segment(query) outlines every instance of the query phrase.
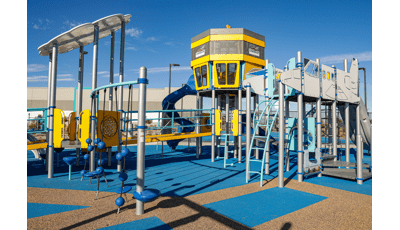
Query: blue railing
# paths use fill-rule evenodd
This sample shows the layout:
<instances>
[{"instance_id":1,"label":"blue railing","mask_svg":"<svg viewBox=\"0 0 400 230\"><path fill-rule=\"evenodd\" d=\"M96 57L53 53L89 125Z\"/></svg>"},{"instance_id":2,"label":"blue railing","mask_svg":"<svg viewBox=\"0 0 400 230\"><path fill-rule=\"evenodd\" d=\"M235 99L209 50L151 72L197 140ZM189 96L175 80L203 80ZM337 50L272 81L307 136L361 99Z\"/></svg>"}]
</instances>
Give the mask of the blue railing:
<instances>
[{"instance_id":1,"label":"blue railing","mask_svg":"<svg viewBox=\"0 0 400 230\"><path fill-rule=\"evenodd\" d=\"M47 108L29 108L28 107L27 112L42 112L41 117L33 118L29 118L28 117L27 122L33 124L37 123L35 128L29 128L29 125L28 128L27 133L42 133L47 132Z\"/></svg>"}]
</instances>

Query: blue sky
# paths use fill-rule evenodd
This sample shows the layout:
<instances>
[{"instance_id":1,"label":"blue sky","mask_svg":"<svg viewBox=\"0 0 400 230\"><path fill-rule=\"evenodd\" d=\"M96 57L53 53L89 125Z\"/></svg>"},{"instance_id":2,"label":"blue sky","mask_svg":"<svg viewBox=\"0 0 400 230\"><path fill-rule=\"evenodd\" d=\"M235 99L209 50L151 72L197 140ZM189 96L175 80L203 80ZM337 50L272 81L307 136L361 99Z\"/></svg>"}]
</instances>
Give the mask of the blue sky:
<instances>
[{"instance_id":1,"label":"blue sky","mask_svg":"<svg viewBox=\"0 0 400 230\"><path fill-rule=\"evenodd\" d=\"M228 24L233 28L245 28L265 36L265 57L280 68L299 51L303 51L303 56L311 59L320 58L323 65L334 65L343 70L343 58L359 58L359 65L367 69L367 84L368 106L372 110L372 1L273 1L222 1L79 1L35 1L27 1L27 87L47 87L48 57L43 57L38 54L37 48L54 37L80 24L94 21L106 16L119 13L132 15L131 21L126 28L125 80L133 80L138 78L138 69L142 66L148 67L149 88L160 88L168 86L168 68L170 63L178 63L181 67L174 68L172 74L172 87L178 87L185 83L192 72L190 68L190 39L200 33L211 28L224 28ZM57 87L76 87L78 72L78 49L58 56L58 76ZM109 78L110 36L100 40L98 73L98 86L108 84ZM85 56L84 79L84 87L91 87L92 59L93 46L90 44L84 48L90 53ZM120 31L116 32L115 73L118 73ZM364 99L363 78L361 78L361 95ZM118 76L113 81L118 82ZM364 77L361 70L360 77Z\"/></svg>"}]
</instances>

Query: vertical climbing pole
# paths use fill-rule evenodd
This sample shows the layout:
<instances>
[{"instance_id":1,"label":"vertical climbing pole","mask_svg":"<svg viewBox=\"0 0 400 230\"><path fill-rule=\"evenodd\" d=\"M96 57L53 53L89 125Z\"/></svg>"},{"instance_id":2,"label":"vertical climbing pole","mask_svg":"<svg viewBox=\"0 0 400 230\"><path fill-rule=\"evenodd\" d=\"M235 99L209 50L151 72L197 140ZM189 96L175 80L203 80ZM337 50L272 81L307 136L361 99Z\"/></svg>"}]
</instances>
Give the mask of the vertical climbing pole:
<instances>
[{"instance_id":1,"label":"vertical climbing pole","mask_svg":"<svg viewBox=\"0 0 400 230\"><path fill-rule=\"evenodd\" d=\"M238 150L238 137L236 136L232 137L234 138L234 158L237 158ZM234 100L235 109L239 108L238 107L238 97L239 96L235 95Z\"/></svg>"},{"instance_id":2,"label":"vertical climbing pole","mask_svg":"<svg viewBox=\"0 0 400 230\"><path fill-rule=\"evenodd\" d=\"M255 95L253 99L253 104L254 112L253 119L258 119L256 120L260 119L259 115L257 115L257 111L256 110L258 103L258 95ZM258 148L254 150L256 159L259 159L259 150ZM259 136L259 132L258 128L254 127L255 130L252 132L255 132L256 135ZM255 141L255 146L259 146L259 141L257 138Z\"/></svg>"},{"instance_id":3,"label":"vertical climbing pole","mask_svg":"<svg viewBox=\"0 0 400 230\"><path fill-rule=\"evenodd\" d=\"M349 111L349 104L347 101L345 104L345 160L346 162L350 162L350 125L349 118L350 120ZM348 60L346 59L344 59L344 70L347 74L348 70Z\"/></svg>"},{"instance_id":4,"label":"vertical climbing pole","mask_svg":"<svg viewBox=\"0 0 400 230\"><path fill-rule=\"evenodd\" d=\"M289 143L289 132L288 127L289 109L289 101L285 101L285 107L284 105L285 111L285 140L284 144L285 148L284 147L285 161L285 171L290 171L290 165L289 167L290 162ZM288 72L288 68L286 65L284 68L285 73L287 70ZM284 92L286 92L286 90L287 86L285 84L284 86Z\"/></svg>"},{"instance_id":5,"label":"vertical climbing pole","mask_svg":"<svg viewBox=\"0 0 400 230\"><path fill-rule=\"evenodd\" d=\"M96 113L97 109L96 105L97 101L95 94L93 94L94 99L92 99L92 104L93 108L91 110L91 138L92 140L91 145L93 146L93 150L90 153L89 167L89 171L91 172L95 170L95 143L94 143L96 132L95 134L96 128ZM97 78L98 56L98 52L99 30L99 26L95 24L94 29L93 54L92 73L92 91L94 91L97 87Z\"/></svg>"},{"instance_id":6,"label":"vertical climbing pole","mask_svg":"<svg viewBox=\"0 0 400 230\"><path fill-rule=\"evenodd\" d=\"M220 139L218 137L216 141L217 149L217 157L220 157L220 147L219 147L221 143ZM217 109L222 112L221 109L221 95L218 95L217 98Z\"/></svg>"},{"instance_id":7,"label":"vertical climbing pole","mask_svg":"<svg viewBox=\"0 0 400 230\"><path fill-rule=\"evenodd\" d=\"M120 58L119 77L119 81L121 84L124 80L124 57L125 37L125 21L122 21L121 26L121 32L120 53ZM123 88L121 85L118 90L119 92L118 98L119 96L118 106L120 114L119 116L120 122L120 132L118 144L118 152L121 152L122 146L122 133L123 125L124 125L122 121L123 103ZM122 162L118 160L117 166L117 170L118 172L122 172Z\"/></svg>"},{"instance_id":8,"label":"vertical climbing pole","mask_svg":"<svg viewBox=\"0 0 400 230\"><path fill-rule=\"evenodd\" d=\"M229 151L229 128L230 130L229 121L229 93L226 93L225 96L226 100L225 101L225 127L226 139L225 144L226 142L226 147ZM228 151L226 158L229 159L229 153ZM227 151L226 149L225 151Z\"/></svg>"},{"instance_id":9,"label":"vertical climbing pole","mask_svg":"<svg viewBox=\"0 0 400 230\"><path fill-rule=\"evenodd\" d=\"M251 146L250 148L251 140L251 86L248 82L246 86L244 86L246 89L246 153L247 153L248 150L250 152L247 154L246 155L246 168L248 165L248 171L252 171L250 170L251 168L249 162L250 159L249 158L251 155ZM249 180L250 178L250 173L249 172L246 176Z\"/></svg>"},{"instance_id":10,"label":"vertical climbing pole","mask_svg":"<svg viewBox=\"0 0 400 230\"><path fill-rule=\"evenodd\" d=\"M265 101L266 110L267 112L269 108L268 107L269 98L268 93L268 77L273 77L273 73L268 73L268 71L269 59L266 59L266 72L264 78L264 92L266 103ZM265 166L265 174L268 175L269 175L269 170L270 152L270 143L269 145L270 140L268 139L266 139L265 144L267 145L266 147ZM270 116L266 117L266 123L268 124L269 117ZM268 129L266 129L266 136L268 136Z\"/></svg>"},{"instance_id":11,"label":"vertical climbing pole","mask_svg":"<svg viewBox=\"0 0 400 230\"><path fill-rule=\"evenodd\" d=\"M242 87L240 83L238 91L238 109L239 119L239 123L238 144L238 163L241 163L242 157ZM240 80L241 82L241 79Z\"/></svg>"},{"instance_id":12,"label":"vertical climbing pole","mask_svg":"<svg viewBox=\"0 0 400 230\"><path fill-rule=\"evenodd\" d=\"M52 79L52 52L49 52L49 62L48 81L48 93L47 104L47 108L48 110L50 109L51 97ZM50 127L50 123L49 121L50 117L49 115L49 110L46 120L47 119L47 129L48 131ZM46 150L46 159L49 159L49 147L47 147ZM46 132L46 142L49 143L49 132ZM46 160L45 170L48 171L48 160Z\"/></svg>"},{"instance_id":13,"label":"vertical climbing pole","mask_svg":"<svg viewBox=\"0 0 400 230\"><path fill-rule=\"evenodd\" d=\"M110 77L109 84L113 84L114 82L114 56L115 38L115 33L113 30L111 33L111 41L110 60ZM111 87L109 90L109 111L113 111L113 91ZM111 166L112 154L112 147L109 147L108 150L108 166ZM118 111L117 112L118 114Z\"/></svg>"},{"instance_id":14,"label":"vertical climbing pole","mask_svg":"<svg viewBox=\"0 0 400 230\"><path fill-rule=\"evenodd\" d=\"M332 67L333 69L334 67L334 73L333 77L335 84L335 98L333 102L332 103L332 135L333 140L332 144L333 148L333 155L335 156L334 161L337 161L337 110L337 82L336 68L333 64Z\"/></svg>"},{"instance_id":15,"label":"vertical climbing pole","mask_svg":"<svg viewBox=\"0 0 400 230\"><path fill-rule=\"evenodd\" d=\"M356 107L356 135L357 155L356 154L357 159L356 161L357 167L357 171L356 176L357 184L362 185L363 183L363 173L362 168L363 164L362 162L363 156L363 152L362 147L363 143L361 137L361 126L360 121L361 123L360 116L360 104L361 103L357 102ZM358 71L357 74L357 93L358 97L360 96L359 89L359 80ZM358 59L356 59L352 61L354 61L358 64Z\"/></svg>"},{"instance_id":16,"label":"vertical climbing pole","mask_svg":"<svg viewBox=\"0 0 400 230\"><path fill-rule=\"evenodd\" d=\"M211 162L214 162L215 160L215 137L216 139L215 130L215 93L214 82L214 78L212 78L212 107L211 111L212 119L212 131L211 148Z\"/></svg>"},{"instance_id":17,"label":"vertical climbing pole","mask_svg":"<svg viewBox=\"0 0 400 230\"><path fill-rule=\"evenodd\" d=\"M200 102L199 100L200 105L199 106L201 110L200 112L199 110L199 117L200 115L199 121L199 125L202 125L203 117L203 96L200 96ZM202 137L199 137L199 155L203 154L202 153ZM199 126L199 132L202 133L202 126Z\"/></svg>"},{"instance_id":18,"label":"vertical climbing pole","mask_svg":"<svg viewBox=\"0 0 400 230\"><path fill-rule=\"evenodd\" d=\"M279 146L278 167L278 187L283 188L284 186L284 152L285 132L284 105L284 86L280 79L278 80L279 84Z\"/></svg>"},{"instance_id":19,"label":"vertical climbing pole","mask_svg":"<svg viewBox=\"0 0 400 230\"><path fill-rule=\"evenodd\" d=\"M320 84L319 96L317 100L316 111L316 115L317 123L316 121L317 127L317 151L321 152L322 142L322 136L321 138L322 132L321 113L321 108L322 96L321 89L322 85L321 83L322 79L321 74L321 70L320 59L316 59L316 60L318 67L318 72L317 76L319 76ZM320 177L323 175L320 173L317 175ZM322 155L323 154L319 155L322 156Z\"/></svg>"},{"instance_id":20,"label":"vertical climbing pole","mask_svg":"<svg viewBox=\"0 0 400 230\"><path fill-rule=\"evenodd\" d=\"M200 132L200 128L199 123L200 125L199 113L200 101L200 97L199 92L197 92L196 101L196 132L198 135ZM200 143L199 137L196 137L196 158L199 159L200 152L199 147Z\"/></svg>"},{"instance_id":21,"label":"vertical climbing pole","mask_svg":"<svg viewBox=\"0 0 400 230\"><path fill-rule=\"evenodd\" d=\"M303 182L303 153L304 153L303 146L303 107L303 93L304 89L303 84L303 70L302 55L301 51L297 51L297 62L296 67L300 67L302 76L301 83L301 92L298 93L298 122L298 151L297 149L298 155L298 171L297 169L298 182Z\"/></svg>"},{"instance_id":22,"label":"vertical climbing pole","mask_svg":"<svg viewBox=\"0 0 400 230\"><path fill-rule=\"evenodd\" d=\"M78 133L79 127L79 122L80 114L82 110L82 105L83 85L83 74L84 60L84 56L86 52L84 50L84 46L80 46L79 57L79 62L78 81L78 86L76 98L77 103L76 106L75 118L76 120L76 140L79 140L79 131ZM80 162L80 148L76 148L76 155L77 157L76 166L79 166Z\"/></svg>"},{"instance_id":23,"label":"vertical climbing pole","mask_svg":"<svg viewBox=\"0 0 400 230\"><path fill-rule=\"evenodd\" d=\"M56 106L56 91L57 69L58 48L58 44L54 43L52 49L52 57L51 78L50 100L50 101L48 117L48 122L49 126L48 133L49 137L48 144L48 158L46 159L48 163L48 178L53 178L54 176L54 142L53 144L54 136L53 128L54 126L54 109Z\"/></svg>"},{"instance_id":24,"label":"vertical climbing pole","mask_svg":"<svg viewBox=\"0 0 400 230\"><path fill-rule=\"evenodd\" d=\"M137 127L138 131L137 138L138 136L137 147L137 181L136 192L140 194L144 189L144 183L145 179L144 175L145 163L145 134L146 104L146 100L147 68L143 66L140 68L138 81L139 85L139 93L138 97L139 101L138 110L138 125ZM141 200L136 200L136 215L142 215L144 211L144 204Z\"/></svg>"}]
</instances>

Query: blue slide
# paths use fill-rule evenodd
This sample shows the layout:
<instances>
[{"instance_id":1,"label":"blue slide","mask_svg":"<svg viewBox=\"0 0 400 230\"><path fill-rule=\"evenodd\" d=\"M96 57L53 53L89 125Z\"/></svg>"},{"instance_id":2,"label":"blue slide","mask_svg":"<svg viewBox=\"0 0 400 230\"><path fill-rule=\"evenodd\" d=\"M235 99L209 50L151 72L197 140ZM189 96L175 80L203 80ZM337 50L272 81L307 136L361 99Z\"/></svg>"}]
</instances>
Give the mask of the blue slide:
<instances>
[{"instance_id":1,"label":"blue slide","mask_svg":"<svg viewBox=\"0 0 400 230\"><path fill-rule=\"evenodd\" d=\"M186 84L181 88L176 91L173 92L164 99L162 103L162 109L165 110L175 110L175 103L182 98L187 95L197 95L196 87L195 86L194 75L191 75L188 80L187 84ZM174 117L174 121L179 124L185 126L189 125L193 125L193 122L190 121L186 119L180 118L179 114L176 112L167 112L166 115L171 118L172 118L172 114ZM181 139L177 140L171 140L167 141L168 146L172 148L173 149L175 149L179 142L183 140L184 139ZM195 128L194 126L192 127L184 127L182 128L182 132L193 132ZM171 124L167 125L170 126Z\"/></svg>"}]
</instances>

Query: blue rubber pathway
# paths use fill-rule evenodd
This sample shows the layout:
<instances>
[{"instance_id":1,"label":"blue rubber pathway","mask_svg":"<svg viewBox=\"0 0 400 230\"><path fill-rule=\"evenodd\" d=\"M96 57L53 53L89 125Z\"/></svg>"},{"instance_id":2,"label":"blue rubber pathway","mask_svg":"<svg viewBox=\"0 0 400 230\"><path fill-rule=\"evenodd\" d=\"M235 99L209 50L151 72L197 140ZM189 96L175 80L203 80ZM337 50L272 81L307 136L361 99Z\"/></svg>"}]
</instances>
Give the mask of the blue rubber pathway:
<instances>
[{"instance_id":1,"label":"blue rubber pathway","mask_svg":"<svg viewBox=\"0 0 400 230\"><path fill-rule=\"evenodd\" d=\"M158 218L156 217L150 217L143 219L134 221L108 227L102 228L100 229L105 230L128 230L132 229L139 230L170 230L172 229Z\"/></svg>"},{"instance_id":2,"label":"blue rubber pathway","mask_svg":"<svg viewBox=\"0 0 400 230\"><path fill-rule=\"evenodd\" d=\"M67 205L54 204L34 203L27 203L27 219L32 218L58 213L76 210L79 209L90 207L91 206L87 206Z\"/></svg>"},{"instance_id":3,"label":"blue rubber pathway","mask_svg":"<svg viewBox=\"0 0 400 230\"><path fill-rule=\"evenodd\" d=\"M279 188L275 187L261 191L212 203L203 206L223 215L249 227L253 227L306 207L323 200L328 197L325 197L308 193L288 188Z\"/></svg>"}]
</instances>

